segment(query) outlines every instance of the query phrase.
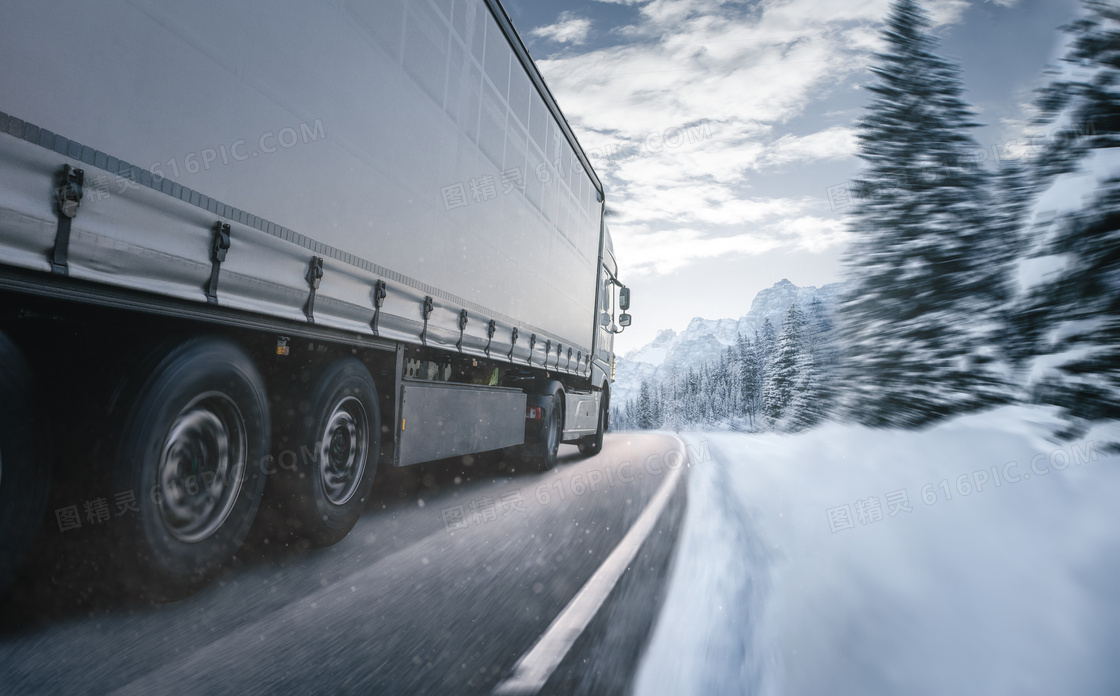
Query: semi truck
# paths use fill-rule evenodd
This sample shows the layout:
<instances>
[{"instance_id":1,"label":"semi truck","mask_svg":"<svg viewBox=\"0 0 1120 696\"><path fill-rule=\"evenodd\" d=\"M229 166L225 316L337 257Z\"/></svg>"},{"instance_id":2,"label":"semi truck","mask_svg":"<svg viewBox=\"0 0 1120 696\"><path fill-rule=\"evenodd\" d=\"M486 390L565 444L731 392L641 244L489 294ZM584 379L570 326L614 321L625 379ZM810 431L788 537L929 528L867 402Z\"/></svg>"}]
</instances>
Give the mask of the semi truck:
<instances>
[{"instance_id":1,"label":"semi truck","mask_svg":"<svg viewBox=\"0 0 1120 696\"><path fill-rule=\"evenodd\" d=\"M382 0L199 2L176 0L61 1L10 5L0 25L0 537L0 584L8 582L36 529L110 520L120 558L160 587L193 588L227 566L251 528L264 499L279 511L289 531L320 547L343 539L363 511L379 470L502 450L523 466L553 467L560 443L574 443L588 456L600 451L608 424L614 335L630 324L629 291L622 283L607 226L603 186L499 0ZM75 476L98 504L60 497Z\"/></svg>"}]
</instances>

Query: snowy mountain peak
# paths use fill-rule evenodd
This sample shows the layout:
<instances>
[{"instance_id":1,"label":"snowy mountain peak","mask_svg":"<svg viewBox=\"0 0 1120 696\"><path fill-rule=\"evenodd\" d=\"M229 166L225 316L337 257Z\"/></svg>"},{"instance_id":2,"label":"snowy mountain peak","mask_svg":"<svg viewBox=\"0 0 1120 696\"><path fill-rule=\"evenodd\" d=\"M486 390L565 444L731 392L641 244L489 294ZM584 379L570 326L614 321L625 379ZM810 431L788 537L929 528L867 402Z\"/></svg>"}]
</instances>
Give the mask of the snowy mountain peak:
<instances>
[{"instance_id":1,"label":"snowy mountain peak","mask_svg":"<svg viewBox=\"0 0 1120 696\"><path fill-rule=\"evenodd\" d=\"M826 306L831 307L841 284L799 287L787 279L782 279L756 295L747 314L740 318L707 319L695 316L680 334L671 329L662 330L652 342L628 353L617 361L614 391L617 396L624 398L637 392L642 380L677 370L685 371L689 368L716 361L724 350L735 343L739 334L751 339L768 318L776 331L780 331L784 317L792 303L806 308L815 298L819 298Z\"/></svg>"},{"instance_id":2,"label":"snowy mountain peak","mask_svg":"<svg viewBox=\"0 0 1120 696\"><path fill-rule=\"evenodd\" d=\"M631 351L624 356L626 360L638 363L646 363L654 365L661 365L678 342L678 334L672 329L665 329L660 331L655 339L645 346Z\"/></svg>"}]
</instances>

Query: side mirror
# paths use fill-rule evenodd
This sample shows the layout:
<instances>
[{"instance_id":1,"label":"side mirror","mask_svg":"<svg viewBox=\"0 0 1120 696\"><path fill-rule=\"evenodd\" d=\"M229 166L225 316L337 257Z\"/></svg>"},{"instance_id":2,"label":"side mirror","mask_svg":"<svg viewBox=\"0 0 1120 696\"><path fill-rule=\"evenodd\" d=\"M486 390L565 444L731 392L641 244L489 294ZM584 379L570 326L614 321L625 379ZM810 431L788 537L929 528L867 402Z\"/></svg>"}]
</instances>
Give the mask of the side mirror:
<instances>
[{"instance_id":1,"label":"side mirror","mask_svg":"<svg viewBox=\"0 0 1120 696\"><path fill-rule=\"evenodd\" d=\"M618 321L619 325L624 328L630 326L632 317L629 313L624 313L619 316Z\"/></svg>"},{"instance_id":2,"label":"side mirror","mask_svg":"<svg viewBox=\"0 0 1120 696\"><path fill-rule=\"evenodd\" d=\"M630 308L630 289L627 287L622 287L619 292L618 301L619 299L619 306L624 312Z\"/></svg>"}]
</instances>

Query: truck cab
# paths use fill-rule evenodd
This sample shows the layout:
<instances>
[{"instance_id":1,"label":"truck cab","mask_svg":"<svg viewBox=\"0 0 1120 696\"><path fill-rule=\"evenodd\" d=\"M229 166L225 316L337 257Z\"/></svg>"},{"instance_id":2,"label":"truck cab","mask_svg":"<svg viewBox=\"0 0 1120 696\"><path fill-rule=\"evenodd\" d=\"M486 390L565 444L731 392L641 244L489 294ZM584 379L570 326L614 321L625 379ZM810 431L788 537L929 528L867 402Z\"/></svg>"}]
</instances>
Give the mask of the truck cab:
<instances>
[{"instance_id":1,"label":"truck cab","mask_svg":"<svg viewBox=\"0 0 1120 696\"><path fill-rule=\"evenodd\" d=\"M600 385L605 389L607 384L613 380L614 366L614 335L623 331L630 323L630 315L625 313L629 308L629 290L619 279L618 265L614 255L613 242L608 228L604 227L603 250L600 261L598 296L598 320L595 337L596 343L593 354L592 369L592 383Z\"/></svg>"},{"instance_id":2,"label":"truck cab","mask_svg":"<svg viewBox=\"0 0 1120 696\"><path fill-rule=\"evenodd\" d=\"M599 265L596 305L596 323L591 363L590 389L586 391L570 389L564 393L564 421L562 441L577 444L582 453L592 455L601 451L604 432L609 428L610 386L614 376L614 336L629 326L631 318L628 313L630 298L629 290L618 278L619 273L609 229L604 225Z\"/></svg>"}]
</instances>

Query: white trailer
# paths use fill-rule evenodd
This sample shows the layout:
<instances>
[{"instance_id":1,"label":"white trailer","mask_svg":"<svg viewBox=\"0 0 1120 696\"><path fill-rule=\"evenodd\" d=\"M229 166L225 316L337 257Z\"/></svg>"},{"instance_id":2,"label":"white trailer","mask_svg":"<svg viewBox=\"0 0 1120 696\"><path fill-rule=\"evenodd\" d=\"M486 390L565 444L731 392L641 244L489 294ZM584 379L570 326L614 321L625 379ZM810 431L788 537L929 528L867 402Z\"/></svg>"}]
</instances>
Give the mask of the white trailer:
<instances>
[{"instance_id":1,"label":"white trailer","mask_svg":"<svg viewBox=\"0 0 1120 696\"><path fill-rule=\"evenodd\" d=\"M605 225L602 185L498 0L374 0L213 3L134 0L90 4L65 1L7 7L0 28L0 313L0 496L0 584L42 512L48 473L60 450L44 446L77 431L98 433L92 442L61 450L72 458L91 449L91 472L137 502L121 543L162 584L185 588L212 576L244 541L265 491L292 527L318 545L343 538L361 513L379 465L398 466L514 446L537 466L551 467L562 440L595 454L606 430L615 333L629 323L628 303Z\"/></svg>"}]
</instances>

